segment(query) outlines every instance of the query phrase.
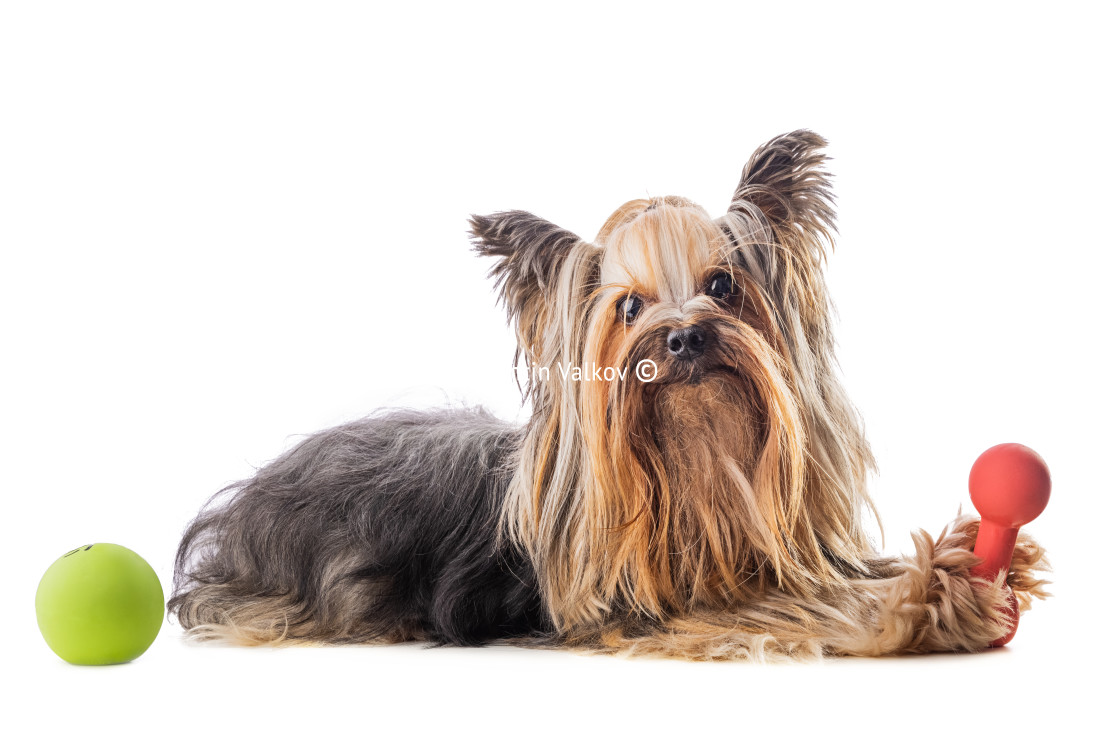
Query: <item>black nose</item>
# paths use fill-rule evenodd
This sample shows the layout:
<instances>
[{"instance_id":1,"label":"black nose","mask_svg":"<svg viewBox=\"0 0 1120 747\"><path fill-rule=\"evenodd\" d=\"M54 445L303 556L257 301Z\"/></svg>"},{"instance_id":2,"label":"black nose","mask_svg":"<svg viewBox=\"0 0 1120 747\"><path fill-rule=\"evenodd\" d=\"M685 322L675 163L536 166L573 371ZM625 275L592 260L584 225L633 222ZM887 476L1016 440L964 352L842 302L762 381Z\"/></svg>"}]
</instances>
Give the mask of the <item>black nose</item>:
<instances>
[{"instance_id":1,"label":"black nose","mask_svg":"<svg viewBox=\"0 0 1120 747\"><path fill-rule=\"evenodd\" d=\"M703 353L705 344L705 334L702 328L698 326L691 326L685 328L673 330L667 337L667 345L669 351L677 360L688 361L698 357Z\"/></svg>"}]
</instances>

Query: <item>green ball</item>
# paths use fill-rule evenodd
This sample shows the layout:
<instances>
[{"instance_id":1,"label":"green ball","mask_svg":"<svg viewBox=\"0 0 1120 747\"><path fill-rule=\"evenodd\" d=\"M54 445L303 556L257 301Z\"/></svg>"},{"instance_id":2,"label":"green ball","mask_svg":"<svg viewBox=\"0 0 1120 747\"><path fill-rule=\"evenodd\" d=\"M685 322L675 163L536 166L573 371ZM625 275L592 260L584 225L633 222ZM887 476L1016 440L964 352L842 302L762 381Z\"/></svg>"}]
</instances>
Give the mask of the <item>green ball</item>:
<instances>
[{"instance_id":1,"label":"green ball","mask_svg":"<svg viewBox=\"0 0 1120 747\"><path fill-rule=\"evenodd\" d=\"M142 557L127 548L112 543L98 543L80 547L62 556L47 569L39 584L35 602L38 625L47 645L60 657L71 664L88 665L118 664L132 660L144 653L155 639L162 624L164 603L162 588L156 573Z\"/></svg>"}]
</instances>

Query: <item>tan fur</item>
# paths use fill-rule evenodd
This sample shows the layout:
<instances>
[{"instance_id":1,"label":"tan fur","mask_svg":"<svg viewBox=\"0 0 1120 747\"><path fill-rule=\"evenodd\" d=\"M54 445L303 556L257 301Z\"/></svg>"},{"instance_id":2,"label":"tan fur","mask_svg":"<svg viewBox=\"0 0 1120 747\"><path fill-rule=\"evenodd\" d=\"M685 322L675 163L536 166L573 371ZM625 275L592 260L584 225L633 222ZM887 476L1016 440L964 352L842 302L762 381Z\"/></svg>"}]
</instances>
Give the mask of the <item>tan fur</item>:
<instances>
[{"instance_id":1,"label":"tan fur","mask_svg":"<svg viewBox=\"0 0 1120 747\"><path fill-rule=\"evenodd\" d=\"M768 154L751 159L729 214L715 221L700 207L678 196L628 202L608 218L593 245L581 244L563 266L550 317L552 338L521 336L525 354L542 367L575 360L630 368L641 358L659 355L666 330L701 322L719 331L724 368L687 383L538 381L531 392L539 412L504 507L506 530L534 560L552 621L568 645L704 659L974 650L1001 636L1006 627L1001 588L969 580L975 527L959 518L935 544L924 532L915 534L916 555L891 561L876 558L862 522L865 513L878 518L865 488L874 463L858 416L836 377L829 305L820 268L833 223L826 181L811 136L794 169ZM1046 567L1040 550L1023 537L1009 579L1019 596L1042 595L1032 570ZM735 309L723 308L702 292L706 281L717 270L732 273L739 296ZM621 324L616 308L632 296L645 302L634 325ZM791 170L773 177L773 186L753 183L770 168Z\"/></svg>"},{"instance_id":2,"label":"tan fur","mask_svg":"<svg viewBox=\"0 0 1120 747\"><path fill-rule=\"evenodd\" d=\"M727 259L735 248L703 210L682 198L665 198L650 211L650 200L627 203L608 220L599 238L605 243L598 290L586 298L576 297L566 315L577 322L549 367L566 358L632 366L640 358L630 349L648 333L658 339L660 329L702 320L720 326L732 375L714 377L693 393L691 407L674 407L690 384L670 385L657 394L658 407L642 408L654 384L554 381L545 384L552 407L542 441L557 448L541 452L527 451L507 506L509 523L522 545L537 553L543 576L556 585L548 590L548 607L561 631L597 624L619 610L659 616L719 604L748 601L772 585L803 593L817 593L843 581L821 547L858 569L871 549L858 515L867 501L862 490L845 490L857 474L861 484L870 458L857 423L848 423L841 458L855 474L838 477L827 454L812 458L823 443L812 440L771 297L744 273L735 274L743 299L734 318L698 292L711 269L735 269ZM671 450L674 441L707 444L712 451L696 453L699 464L679 463L676 456L646 448L656 431ZM634 292L650 299L639 327L620 327L614 310L619 299ZM690 479L690 470L702 472L705 479Z\"/></svg>"},{"instance_id":3,"label":"tan fur","mask_svg":"<svg viewBox=\"0 0 1120 747\"><path fill-rule=\"evenodd\" d=\"M694 612L646 629L615 624L580 639L577 643L592 649L634 656L654 656L700 660L751 660L812 659L827 655L877 656L891 654L974 651L1003 636L1011 626L1005 615L1009 592L1001 577L992 582L972 580L968 570L977 562L971 550L979 520L961 516L948 527L936 542L925 532L914 533L915 555L891 562L887 578L856 581L819 598L807 598L774 590L750 604L735 608ZM1030 537L1021 533L1007 580L1022 609L1029 609L1031 598L1048 596L1033 572L1050 570L1043 553Z\"/></svg>"}]
</instances>

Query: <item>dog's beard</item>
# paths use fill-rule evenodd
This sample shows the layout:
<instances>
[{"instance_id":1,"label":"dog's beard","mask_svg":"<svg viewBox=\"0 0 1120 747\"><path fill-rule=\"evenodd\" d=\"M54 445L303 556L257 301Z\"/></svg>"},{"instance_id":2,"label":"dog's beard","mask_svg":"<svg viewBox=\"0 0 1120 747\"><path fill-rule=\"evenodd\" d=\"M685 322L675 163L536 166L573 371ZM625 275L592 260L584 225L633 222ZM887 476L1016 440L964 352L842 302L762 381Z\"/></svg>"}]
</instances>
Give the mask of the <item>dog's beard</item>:
<instances>
[{"instance_id":1,"label":"dog's beard","mask_svg":"<svg viewBox=\"0 0 1120 747\"><path fill-rule=\"evenodd\" d=\"M766 335L739 321L713 315L701 318L718 340L702 360L681 363L664 356L664 329L652 328L633 334L616 353L622 366L647 356L657 360L660 374L649 384L632 379L586 388L584 404L591 470L584 508L589 530L589 557L606 557L609 561L597 592L626 613L638 612L655 616L745 601L792 569L789 496L801 495L803 430L783 357Z\"/></svg>"},{"instance_id":2,"label":"dog's beard","mask_svg":"<svg viewBox=\"0 0 1120 747\"><path fill-rule=\"evenodd\" d=\"M665 472L665 490L655 495L653 510L665 529L665 542L675 598L709 605L730 597L756 577L765 560L744 543L735 540L749 536L749 524L762 522L760 517L751 515L755 504L752 482L766 434L765 416L759 407L754 387L731 372L691 371L687 381L659 388L652 398L650 412L656 457Z\"/></svg>"},{"instance_id":3,"label":"dog's beard","mask_svg":"<svg viewBox=\"0 0 1120 747\"><path fill-rule=\"evenodd\" d=\"M730 465L747 475L752 475L758 459L760 445L765 439L765 412L760 408L754 387L731 372L717 371L693 371L684 382L658 388L649 401L649 416L652 420L651 429L659 452L668 470L670 490L673 494L682 496L696 491L711 492L719 481L718 474Z\"/></svg>"}]
</instances>

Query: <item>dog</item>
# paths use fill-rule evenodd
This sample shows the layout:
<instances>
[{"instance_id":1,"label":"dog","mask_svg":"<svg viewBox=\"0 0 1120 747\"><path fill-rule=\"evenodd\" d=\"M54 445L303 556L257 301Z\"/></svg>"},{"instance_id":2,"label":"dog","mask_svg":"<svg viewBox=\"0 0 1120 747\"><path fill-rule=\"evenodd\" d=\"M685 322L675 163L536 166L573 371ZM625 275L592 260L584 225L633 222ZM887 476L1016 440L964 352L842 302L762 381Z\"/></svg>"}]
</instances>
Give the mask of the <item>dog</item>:
<instances>
[{"instance_id":1,"label":"dog","mask_svg":"<svg viewBox=\"0 0 1120 747\"><path fill-rule=\"evenodd\" d=\"M714 220L699 206L678 196L629 201L612 213L592 243L526 211L471 217L476 253L494 261L492 276L517 337L522 387L532 413L526 425L505 423L480 409L384 412L312 435L255 474L217 494L185 532L175 563L175 591L167 606L191 637L251 644L404 642L467 646L500 643L694 659L797 659L977 650L1009 632L1011 594L1023 610L1046 593L1035 573L1049 569L1042 547L1020 533L1009 570L990 582L971 578L978 519L958 515L935 542L927 532L914 532L916 551L911 557L880 557L862 523L865 514L878 520L866 486L874 462L860 418L837 377L830 303L821 270L835 232L834 202L822 137L801 129L760 146L747 162L726 214Z\"/></svg>"}]
</instances>

